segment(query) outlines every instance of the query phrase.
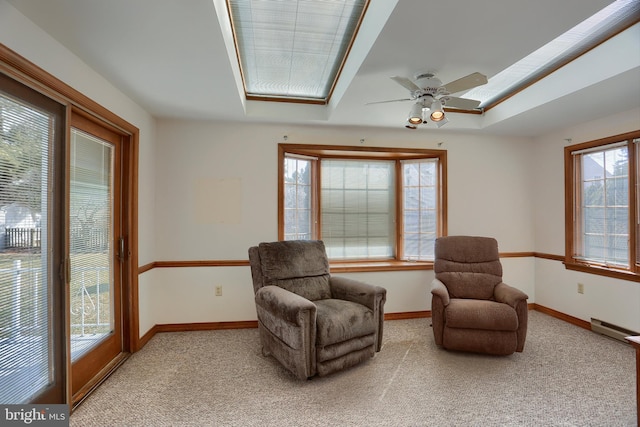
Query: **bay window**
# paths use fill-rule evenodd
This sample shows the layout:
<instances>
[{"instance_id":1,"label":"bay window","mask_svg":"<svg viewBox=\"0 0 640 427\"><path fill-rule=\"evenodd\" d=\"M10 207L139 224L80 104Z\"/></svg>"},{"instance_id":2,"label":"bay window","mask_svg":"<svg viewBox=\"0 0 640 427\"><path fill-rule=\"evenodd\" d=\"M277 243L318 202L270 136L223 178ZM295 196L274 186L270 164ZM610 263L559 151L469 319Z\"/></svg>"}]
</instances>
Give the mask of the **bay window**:
<instances>
[{"instance_id":1,"label":"bay window","mask_svg":"<svg viewBox=\"0 0 640 427\"><path fill-rule=\"evenodd\" d=\"M433 261L433 249L435 238L446 233L446 151L442 150L357 147L317 146L293 144L279 144L279 236L280 240L303 239L320 239L324 241L329 258L333 261L378 262L403 261Z\"/></svg>"}]
</instances>

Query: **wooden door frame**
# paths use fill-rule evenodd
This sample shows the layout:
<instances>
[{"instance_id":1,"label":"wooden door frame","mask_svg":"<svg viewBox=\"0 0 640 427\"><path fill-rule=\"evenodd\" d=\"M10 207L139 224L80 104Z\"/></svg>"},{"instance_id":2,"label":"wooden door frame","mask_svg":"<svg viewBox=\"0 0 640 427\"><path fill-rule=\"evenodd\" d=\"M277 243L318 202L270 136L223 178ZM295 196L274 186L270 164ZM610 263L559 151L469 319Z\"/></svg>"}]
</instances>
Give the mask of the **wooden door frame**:
<instances>
[{"instance_id":1,"label":"wooden door frame","mask_svg":"<svg viewBox=\"0 0 640 427\"><path fill-rule=\"evenodd\" d=\"M82 355L76 362L70 361L69 366L71 381L72 403L75 408L112 372L131 354L130 342L127 338L125 327L129 322L130 313L126 310L127 304L127 298L125 294L130 286L126 273L129 266L129 253L128 242L125 242L124 250L126 255L117 262L118 278L114 278L114 283L119 284L118 289L113 290L115 296L120 296L113 301L116 316L117 334L121 336L109 345L119 344L110 349L111 355L103 352ZM118 196L114 203L116 227L116 235L110 237L115 239L127 234L128 230L126 218L129 204L127 200L127 183L130 179L123 167L127 158L124 149L129 136L119 129L73 106L70 108L69 129L74 128L114 144L114 159L117 164L115 170L114 182ZM88 360L103 366L95 375L90 371L80 368L81 364L86 364ZM71 166L70 150L68 150L67 165ZM66 194L70 194L70 182L68 178ZM70 219L69 212L65 218ZM114 257L116 246L114 243ZM112 336L109 340L116 339ZM66 229L70 229L68 223ZM84 362L80 361L87 357ZM75 387L79 388L74 392Z\"/></svg>"},{"instance_id":2,"label":"wooden door frame","mask_svg":"<svg viewBox=\"0 0 640 427\"><path fill-rule=\"evenodd\" d=\"M123 266L123 346L126 351L134 352L140 349L138 301L138 175L139 153L139 129L28 60L0 43L0 71L19 82L68 106L67 117L69 117L72 108L89 116L95 118L120 130L126 135L123 139L123 201L125 212L123 223L127 250L129 256ZM65 403L71 404L72 400L70 383L67 379L67 394ZM67 120L66 138L69 139L69 120ZM67 363L70 364L70 354L66 353ZM67 366L67 376L71 367Z\"/></svg>"}]
</instances>

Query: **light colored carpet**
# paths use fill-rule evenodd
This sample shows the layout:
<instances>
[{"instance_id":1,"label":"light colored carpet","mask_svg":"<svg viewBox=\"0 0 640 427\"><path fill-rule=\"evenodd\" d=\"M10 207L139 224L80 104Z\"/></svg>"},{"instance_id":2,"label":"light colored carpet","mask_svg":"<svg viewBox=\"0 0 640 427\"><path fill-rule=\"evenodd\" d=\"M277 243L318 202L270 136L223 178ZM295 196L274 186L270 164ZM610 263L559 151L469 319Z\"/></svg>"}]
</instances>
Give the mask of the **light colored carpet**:
<instances>
[{"instance_id":1,"label":"light colored carpet","mask_svg":"<svg viewBox=\"0 0 640 427\"><path fill-rule=\"evenodd\" d=\"M157 334L142 350L135 354L70 416L70 426L449 426L636 426L635 354L631 346L599 335L538 312L530 311L529 332L524 352L504 357L449 352L435 347L429 319L385 321L384 346L375 358L351 369L322 378L298 381L271 358L261 356L257 329L165 333Z\"/></svg>"}]
</instances>

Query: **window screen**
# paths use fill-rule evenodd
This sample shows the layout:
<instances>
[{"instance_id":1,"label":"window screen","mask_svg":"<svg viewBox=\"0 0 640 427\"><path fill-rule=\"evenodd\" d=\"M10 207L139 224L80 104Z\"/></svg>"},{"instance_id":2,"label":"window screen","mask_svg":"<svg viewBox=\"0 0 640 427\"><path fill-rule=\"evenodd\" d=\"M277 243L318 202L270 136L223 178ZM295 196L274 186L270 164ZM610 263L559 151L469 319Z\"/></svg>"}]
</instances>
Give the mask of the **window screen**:
<instances>
[{"instance_id":1,"label":"window screen","mask_svg":"<svg viewBox=\"0 0 640 427\"><path fill-rule=\"evenodd\" d=\"M575 203L577 232L575 245L577 258L599 263L629 267L629 153L627 145L614 144L597 149L574 153L575 168L579 174L576 191L578 198Z\"/></svg>"},{"instance_id":2,"label":"window screen","mask_svg":"<svg viewBox=\"0 0 640 427\"><path fill-rule=\"evenodd\" d=\"M403 226L404 258L409 260L434 261L434 246L437 235L438 205L438 159L426 159L424 160L402 161L403 191Z\"/></svg>"},{"instance_id":3,"label":"window screen","mask_svg":"<svg viewBox=\"0 0 640 427\"><path fill-rule=\"evenodd\" d=\"M284 172L284 186L285 240L308 240L312 238L313 217L312 206L312 177L311 170L314 160L306 158L290 157L285 157Z\"/></svg>"}]
</instances>

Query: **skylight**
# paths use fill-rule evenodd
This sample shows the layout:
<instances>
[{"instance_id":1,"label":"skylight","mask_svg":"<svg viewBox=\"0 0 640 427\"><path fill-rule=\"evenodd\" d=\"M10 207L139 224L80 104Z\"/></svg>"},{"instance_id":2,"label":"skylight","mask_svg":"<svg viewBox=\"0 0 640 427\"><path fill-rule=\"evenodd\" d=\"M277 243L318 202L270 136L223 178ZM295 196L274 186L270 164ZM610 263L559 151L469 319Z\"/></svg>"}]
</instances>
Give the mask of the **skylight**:
<instances>
[{"instance_id":1,"label":"skylight","mask_svg":"<svg viewBox=\"0 0 640 427\"><path fill-rule=\"evenodd\" d=\"M331 1L303 0L227 0L247 99L280 100L298 101L325 104L329 98L368 4L368 0L335 0Z\"/></svg>"},{"instance_id":2,"label":"skylight","mask_svg":"<svg viewBox=\"0 0 640 427\"><path fill-rule=\"evenodd\" d=\"M487 84L473 89L465 93L464 97L482 101L479 108L489 109L511 95L560 68L599 44L637 22L640 11L640 2L636 0L617 0L584 21L516 63L490 78Z\"/></svg>"}]
</instances>

